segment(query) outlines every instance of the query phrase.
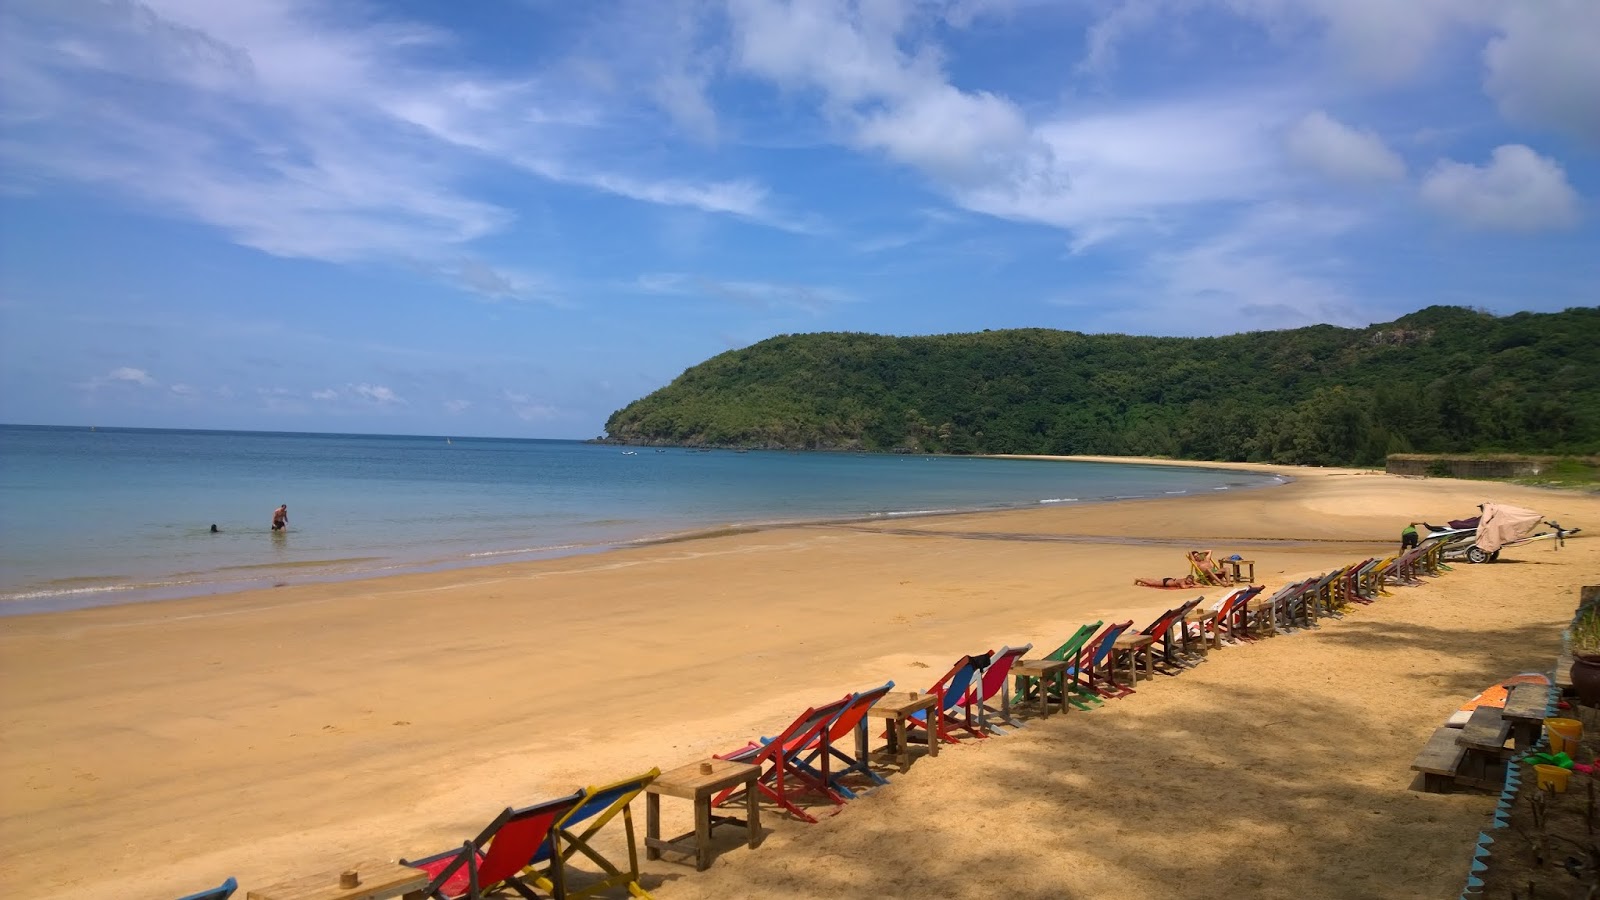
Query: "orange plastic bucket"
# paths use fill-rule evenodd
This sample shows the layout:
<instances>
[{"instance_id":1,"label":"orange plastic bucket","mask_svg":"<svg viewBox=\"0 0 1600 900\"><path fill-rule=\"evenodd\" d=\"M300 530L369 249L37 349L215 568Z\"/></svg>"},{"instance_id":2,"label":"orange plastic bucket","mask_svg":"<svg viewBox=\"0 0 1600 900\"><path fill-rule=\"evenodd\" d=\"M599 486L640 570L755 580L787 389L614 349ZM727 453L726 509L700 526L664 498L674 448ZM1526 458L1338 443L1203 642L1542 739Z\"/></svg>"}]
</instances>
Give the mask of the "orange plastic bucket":
<instances>
[{"instance_id":1,"label":"orange plastic bucket","mask_svg":"<svg viewBox=\"0 0 1600 900\"><path fill-rule=\"evenodd\" d=\"M1565 718L1548 718L1543 721L1550 739L1550 753L1563 752L1575 758L1583 730L1581 721Z\"/></svg>"}]
</instances>

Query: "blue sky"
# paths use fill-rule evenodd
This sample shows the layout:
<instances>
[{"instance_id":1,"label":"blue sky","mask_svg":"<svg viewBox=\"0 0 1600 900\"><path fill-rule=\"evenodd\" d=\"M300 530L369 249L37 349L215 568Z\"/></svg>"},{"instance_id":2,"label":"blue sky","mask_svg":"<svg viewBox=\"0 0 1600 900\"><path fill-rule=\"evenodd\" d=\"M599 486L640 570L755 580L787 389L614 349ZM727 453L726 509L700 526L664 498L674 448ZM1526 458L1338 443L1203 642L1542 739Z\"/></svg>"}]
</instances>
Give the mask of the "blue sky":
<instances>
[{"instance_id":1,"label":"blue sky","mask_svg":"<svg viewBox=\"0 0 1600 900\"><path fill-rule=\"evenodd\" d=\"M1385 320L1437 302L1505 312L1595 305L1600 277L1600 13L1593 0L491 0L472 3L242 0L7 0L0 24L0 422L565 437L595 436L609 413L712 355L781 333L844 330L917 335L1021 326L1182 336Z\"/></svg>"}]
</instances>

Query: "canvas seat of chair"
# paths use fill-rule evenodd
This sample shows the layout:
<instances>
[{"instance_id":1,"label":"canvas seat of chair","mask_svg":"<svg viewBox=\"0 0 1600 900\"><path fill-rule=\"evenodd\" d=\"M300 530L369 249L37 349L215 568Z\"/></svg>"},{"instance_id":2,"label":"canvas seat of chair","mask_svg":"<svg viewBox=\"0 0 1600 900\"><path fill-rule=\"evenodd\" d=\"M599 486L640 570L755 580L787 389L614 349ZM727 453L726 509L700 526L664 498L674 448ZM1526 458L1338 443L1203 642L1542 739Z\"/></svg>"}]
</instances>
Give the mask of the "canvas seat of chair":
<instances>
[{"instance_id":1,"label":"canvas seat of chair","mask_svg":"<svg viewBox=\"0 0 1600 900\"><path fill-rule=\"evenodd\" d=\"M536 866L547 859L552 861L551 872L564 874L569 880L563 894L570 900L578 900L624 885L631 895L642 900L650 900L651 896L640 883L636 841L630 805L661 773L657 766L641 774L607 784L587 787L582 791L583 799L555 822L551 842L542 846L532 862ZM599 852L592 844L593 838L620 814L623 818L628 855L628 869L623 869ZM604 873L599 879L575 888L570 882L570 860L580 853ZM555 884L547 873L536 878L533 883L544 890L554 892ZM586 822L591 822L581 834L573 829Z\"/></svg>"},{"instance_id":2,"label":"canvas seat of chair","mask_svg":"<svg viewBox=\"0 0 1600 900\"><path fill-rule=\"evenodd\" d=\"M400 859L400 864L421 869L429 874L431 881L423 890L423 896L447 900L462 898L476 900L503 884L527 899L537 896L520 876L541 855L550 859L549 846L556 822L583 800L583 791L578 792L524 808L506 808L474 838L459 847L416 860ZM549 875L553 884L561 884L560 864L554 864Z\"/></svg>"},{"instance_id":3,"label":"canvas seat of chair","mask_svg":"<svg viewBox=\"0 0 1600 900\"><path fill-rule=\"evenodd\" d=\"M1079 653L1078 658L1069 668L1067 673L1074 681L1074 692L1084 699L1096 702L1103 702L1103 694L1094 683L1102 678L1099 673L1110 656L1115 642L1126 630L1132 627L1132 619L1122 623L1113 623ZM1075 700L1073 704L1083 707L1081 702ZM1083 682L1077 681L1082 674Z\"/></svg>"}]
</instances>

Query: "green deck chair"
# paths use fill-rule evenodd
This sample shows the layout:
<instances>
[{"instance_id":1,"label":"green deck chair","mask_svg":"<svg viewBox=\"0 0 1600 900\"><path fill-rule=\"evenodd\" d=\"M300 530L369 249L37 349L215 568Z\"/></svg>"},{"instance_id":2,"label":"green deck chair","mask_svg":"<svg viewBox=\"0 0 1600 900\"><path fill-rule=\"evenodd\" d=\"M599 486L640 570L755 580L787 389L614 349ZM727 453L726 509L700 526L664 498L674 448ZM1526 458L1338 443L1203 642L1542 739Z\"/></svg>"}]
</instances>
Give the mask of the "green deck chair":
<instances>
[{"instance_id":1,"label":"green deck chair","mask_svg":"<svg viewBox=\"0 0 1600 900\"><path fill-rule=\"evenodd\" d=\"M1063 644L1043 659L1051 661L1073 660L1084 644L1100 627L1103 623L1098 621L1092 624L1083 625ZM1048 690L1048 686L1040 684L1040 678L1033 676L1018 676L1015 680L1016 688L1012 702L1013 707L1019 707L1028 699L1034 696L1034 692Z\"/></svg>"}]
</instances>

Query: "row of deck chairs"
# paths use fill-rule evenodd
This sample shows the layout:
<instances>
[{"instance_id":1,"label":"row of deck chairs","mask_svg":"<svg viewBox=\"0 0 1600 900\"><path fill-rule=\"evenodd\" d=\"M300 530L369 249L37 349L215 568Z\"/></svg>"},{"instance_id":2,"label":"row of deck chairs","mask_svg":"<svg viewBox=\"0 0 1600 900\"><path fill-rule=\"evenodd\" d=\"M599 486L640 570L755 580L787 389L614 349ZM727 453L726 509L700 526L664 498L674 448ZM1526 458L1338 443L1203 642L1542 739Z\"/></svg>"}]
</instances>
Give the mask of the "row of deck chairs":
<instances>
[{"instance_id":1,"label":"row of deck chairs","mask_svg":"<svg viewBox=\"0 0 1600 900\"><path fill-rule=\"evenodd\" d=\"M1205 600L1202 596L1175 606L1133 633L1133 621L1085 624L1042 659L1068 662L1059 680L1018 675L1011 685L1013 667L1033 649L1032 643L960 657L925 693L939 698L932 712L917 713L909 723L910 739L922 743L984 739L1024 725L1015 715L1027 702L1040 700L1087 709L1136 692L1115 677L1135 650L1115 645L1129 632L1145 637L1154 662L1157 641L1161 644L1159 672L1170 676L1195 663L1183 648L1193 640L1237 643L1317 625L1319 620L1388 594L1387 587L1413 584L1450 568L1441 561L1444 538L1427 540L1405 553L1384 559L1370 558L1285 586L1262 601L1263 586L1233 586L1197 620L1185 620ZM509 889L527 900L537 899L536 889L557 898L579 900L617 887L646 900L651 895L640 885L637 849L630 805L661 772L654 768L635 776L586 788L527 807L507 807L462 846L401 863L422 869L431 877L423 895L436 900L481 900L487 893ZM760 767L755 785L763 798L801 822L819 821L803 803L808 798L841 807L861 792L889 782L869 765L866 741L869 711L896 685L889 681L805 710L774 736L759 738L717 756ZM625 868L594 848L595 836L620 817L629 856ZM578 887L567 884L567 866L579 855L601 871ZM179 900L228 900L238 887L232 877L219 886ZM742 787L714 797L715 807L745 801ZM1189 555L1197 575L1210 554L1197 551ZM1206 577L1225 577L1216 567Z\"/></svg>"}]
</instances>

